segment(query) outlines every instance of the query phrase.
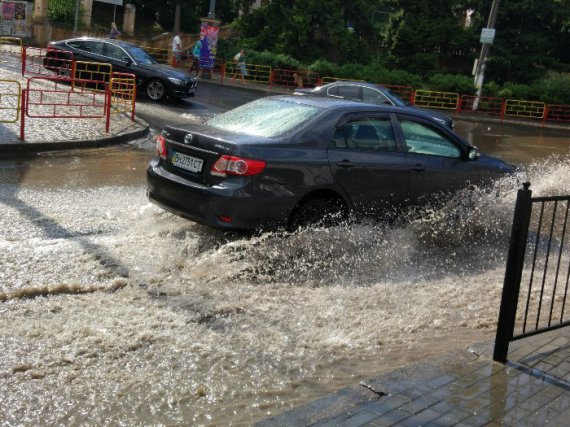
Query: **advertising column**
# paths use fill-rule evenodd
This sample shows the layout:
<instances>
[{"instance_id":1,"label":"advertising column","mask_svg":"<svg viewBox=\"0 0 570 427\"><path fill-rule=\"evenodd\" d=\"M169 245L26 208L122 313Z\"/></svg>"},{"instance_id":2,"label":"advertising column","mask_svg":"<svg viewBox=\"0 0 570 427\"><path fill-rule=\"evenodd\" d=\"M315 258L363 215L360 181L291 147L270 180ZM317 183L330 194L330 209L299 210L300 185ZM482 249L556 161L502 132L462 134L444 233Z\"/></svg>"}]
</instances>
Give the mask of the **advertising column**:
<instances>
[{"instance_id":1,"label":"advertising column","mask_svg":"<svg viewBox=\"0 0 570 427\"><path fill-rule=\"evenodd\" d=\"M201 21L202 21L200 33L200 37L202 44L200 59L200 68L204 71L203 76L207 73L211 77L215 64L215 60L217 52L219 25L221 21L208 18L202 18Z\"/></svg>"}]
</instances>

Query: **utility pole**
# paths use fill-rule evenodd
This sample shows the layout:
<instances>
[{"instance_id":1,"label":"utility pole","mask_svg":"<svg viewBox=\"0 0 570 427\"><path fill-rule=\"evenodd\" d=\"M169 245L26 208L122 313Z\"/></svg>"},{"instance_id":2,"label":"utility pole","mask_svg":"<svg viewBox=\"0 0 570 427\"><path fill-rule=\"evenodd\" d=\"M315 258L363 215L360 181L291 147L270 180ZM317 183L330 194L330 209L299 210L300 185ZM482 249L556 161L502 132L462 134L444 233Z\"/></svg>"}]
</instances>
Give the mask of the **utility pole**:
<instances>
[{"instance_id":1,"label":"utility pole","mask_svg":"<svg viewBox=\"0 0 570 427\"><path fill-rule=\"evenodd\" d=\"M477 65L475 80L475 87L477 90L477 95L473 105L473 111L477 108L482 91L486 66L487 59L492 42L484 42L481 51L479 59ZM493 29L495 25L497 13L500 1L501 0L493 0L490 13L488 20L487 27L489 29Z\"/></svg>"},{"instance_id":2,"label":"utility pole","mask_svg":"<svg viewBox=\"0 0 570 427\"><path fill-rule=\"evenodd\" d=\"M173 32L175 36L180 30L181 6L179 2L177 2L175 6L175 12L174 23Z\"/></svg>"},{"instance_id":3,"label":"utility pole","mask_svg":"<svg viewBox=\"0 0 570 427\"><path fill-rule=\"evenodd\" d=\"M209 9L208 18L213 19L215 19L215 10L216 0L210 0L210 7Z\"/></svg>"}]
</instances>

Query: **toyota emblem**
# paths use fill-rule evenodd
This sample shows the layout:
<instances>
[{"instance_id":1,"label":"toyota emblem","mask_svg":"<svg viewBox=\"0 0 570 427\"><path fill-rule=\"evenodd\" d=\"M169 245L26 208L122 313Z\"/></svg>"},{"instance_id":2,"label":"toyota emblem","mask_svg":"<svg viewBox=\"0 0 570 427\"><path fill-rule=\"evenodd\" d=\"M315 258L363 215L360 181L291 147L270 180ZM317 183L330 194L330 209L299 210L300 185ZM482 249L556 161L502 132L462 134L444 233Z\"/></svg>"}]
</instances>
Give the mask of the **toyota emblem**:
<instances>
[{"instance_id":1,"label":"toyota emblem","mask_svg":"<svg viewBox=\"0 0 570 427\"><path fill-rule=\"evenodd\" d=\"M188 133L184 138L184 143L186 144L190 144L192 143L193 135L190 133Z\"/></svg>"}]
</instances>

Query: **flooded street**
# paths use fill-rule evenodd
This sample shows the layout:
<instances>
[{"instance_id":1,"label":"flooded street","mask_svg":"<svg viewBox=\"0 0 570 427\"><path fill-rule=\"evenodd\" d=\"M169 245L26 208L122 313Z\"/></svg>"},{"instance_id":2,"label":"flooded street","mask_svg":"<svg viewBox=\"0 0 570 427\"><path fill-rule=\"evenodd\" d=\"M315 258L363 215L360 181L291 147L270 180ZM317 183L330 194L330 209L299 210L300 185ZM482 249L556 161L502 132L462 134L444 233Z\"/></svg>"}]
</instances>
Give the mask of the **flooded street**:
<instances>
[{"instance_id":1,"label":"flooded street","mask_svg":"<svg viewBox=\"0 0 570 427\"><path fill-rule=\"evenodd\" d=\"M514 178L498 182L493 190L461 194L439 211L429 211L398 226L364 224L302 231L294 234L268 233L256 237L222 233L178 218L147 202L145 191L145 168L153 153L151 138L126 146L61 153L48 153L25 159L0 160L0 420L7 425L248 425L379 373L477 342L494 338L513 208L519 184ZM570 194L569 137L543 129L457 122L456 131L485 152L527 167L534 195Z\"/></svg>"}]
</instances>

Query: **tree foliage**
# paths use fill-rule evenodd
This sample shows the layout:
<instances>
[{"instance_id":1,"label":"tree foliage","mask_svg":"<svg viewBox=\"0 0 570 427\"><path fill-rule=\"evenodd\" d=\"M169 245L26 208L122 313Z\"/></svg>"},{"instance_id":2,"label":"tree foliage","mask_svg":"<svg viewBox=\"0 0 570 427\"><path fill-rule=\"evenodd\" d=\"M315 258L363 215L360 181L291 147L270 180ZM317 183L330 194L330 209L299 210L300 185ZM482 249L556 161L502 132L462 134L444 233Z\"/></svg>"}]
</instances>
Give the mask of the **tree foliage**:
<instances>
[{"instance_id":1,"label":"tree foliage","mask_svg":"<svg viewBox=\"0 0 570 427\"><path fill-rule=\"evenodd\" d=\"M247 0L234 1L233 5L244 12L236 22L245 46L258 51L268 50L289 55L304 63L310 63L320 58L334 63L357 62L366 64L373 60L382 62L385 66L400 69L426 77L439 73L454 73L470 75L474 61L479 55L481 44L479 40L481 29L486 28L492 0L432 0L428 1L404 0L272 0L259 9L251 9ZM503 82L508 80L523 83L530 83L550 72L568 70L570 62L570 0L501 0L496 21L496 35L487 67L488 78ZM465 26L467 15L472 17L471 25Z\"/></svg>"},{"instance_id":2,"label":"tree foliage","mask_svg":"<svg viewBox=\"0 0 570 427\"><path fill-rule=\"evenodd\" d=\"M75 11L76 9L75 0L50 0L48 3L48 10L47 14L50 21L70 26L74 25L75 21Z\"/></svg>"}]
</instances>

